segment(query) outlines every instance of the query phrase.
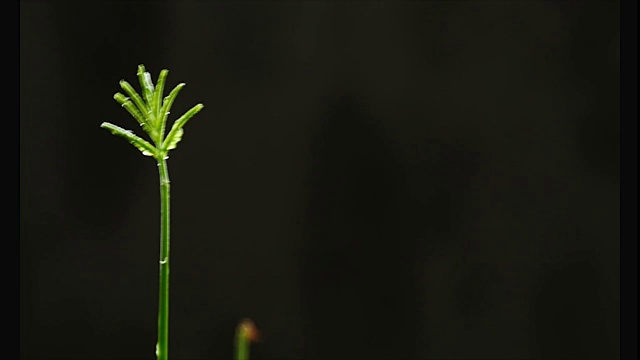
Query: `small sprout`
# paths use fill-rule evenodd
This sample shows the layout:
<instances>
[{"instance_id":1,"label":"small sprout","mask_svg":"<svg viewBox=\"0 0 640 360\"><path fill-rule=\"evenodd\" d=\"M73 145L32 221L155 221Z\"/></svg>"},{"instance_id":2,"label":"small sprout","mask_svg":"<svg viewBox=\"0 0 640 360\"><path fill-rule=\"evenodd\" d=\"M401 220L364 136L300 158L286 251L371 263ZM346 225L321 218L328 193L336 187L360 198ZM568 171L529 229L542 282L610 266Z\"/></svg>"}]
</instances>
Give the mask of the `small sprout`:
<instances>
[{"instance_id":1,"label":"small sprout","mask_svg":"<svg viewBox=\"0 0 640 360\"><path fill-rule=\"evenodd\" d=\"M234 360L249 360L250 350L250 342L259 342L260 334L252 319L245 318L240 321L236 329L235 355Z\"/></svg>"}]
</instances>

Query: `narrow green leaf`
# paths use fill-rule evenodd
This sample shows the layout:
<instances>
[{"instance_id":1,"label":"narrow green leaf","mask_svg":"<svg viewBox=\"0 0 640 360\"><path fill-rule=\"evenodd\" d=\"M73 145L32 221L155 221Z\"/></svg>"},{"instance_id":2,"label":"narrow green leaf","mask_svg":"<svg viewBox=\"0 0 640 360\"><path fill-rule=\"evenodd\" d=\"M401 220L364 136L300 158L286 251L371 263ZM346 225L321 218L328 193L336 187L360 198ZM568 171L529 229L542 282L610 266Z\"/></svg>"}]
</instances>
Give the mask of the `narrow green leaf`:
<instances>
[{"instance_id":1,"label":"narrow green leaf","mask_svg":"<svg viewBox=\"0 0 640 360\"><path fill-rule=\"evenodd\" d=\"M121 87L133 101L138 108L141 114L148 114L148 109L146 105L143 100L133 87L126 81L121 79L120 84Z\"/></svg>"},{"instance_id":2,"label":"narrow green leaf","mask_svg":"<svg viewBox=\"0 0 640 360\"><path fill-rule=\"evenodd\" d=\"M143 128L147 131L148 127L147 123L148 119L144 117L144 115L138 111L134 104L130 100L130 99L126 97L122 94L118 92L118 93L114 94L114 99L134 117Z\"/></svg>"},{"instance_id":3,"label":"narrow green leaf","mask_svg":"<svg viewBox=\"0 0 640 360\"><path fill-rule=\"evenodd\" d=\"M180 83L171 91L167 97L165 97L161 111L162 117L161 116L160 132L164 137L166 127L166 123L173 103L178 94L181 90L186 84L184 83Z\"/></svg>"},{"instance_id":4,"label":"narrow green leaf","mask_svg":"<svg viewBox=\"0 0 640 360\"><path fill-rule=\"evenodd\" d=\"M120 103L138 122L143 129L150 137L155 142L159 145L162 140L157 140L158 134L157 130L154 127L149 117L145 117L144 115L140 113L133 103L130 100L120 93L116 93L113 98Z\"/></svg>"},{"instance_id":5,"label":"narrow green leaf","mask_svg":"<svg viewBox=\"0 0 640 360\"><path fill-rule=\"evenodd\" d=\"M156 152L156 148L149 143L145 140L137 136L133 132L124 129L120 127L107 122L103 122L100 127L106 129L115 135L123 138L133 145L139 150L146 156L155 156Z\"/></svg>"},{"instance_id":6,"label":"narrow green leaf","mask_svg":"<svg viewBox=\"0 0 640 360\"><path fill-rule=\"evenodd\" d=\"M177 146L177 142L181 139L178 139L176 142L175 138L178 134L182 138L183 132L180 131L187 122L205 106L202 104L197 104L178 119L174 123L170 131L167 135L162 145L161 149L168 150L168 145L173 144L174 148Z\"/></svg>"},{"instance_id":7,"label":"narrow green leaf","mask_svg":"<svg viewBox=\"0 0 640 360\"><path fill-rule=\"evenodd\" d=\"M172 137L170 143L168 143L165 149L166 151L170 150L175 149L182 138L184 131L183 129L179 129Z\"/></svg>"},{"instance_id":8,"label":"narrow green leaf","mask_svg":"<svg viewBox=\"0 0 640 360\"><path fill-rule=\"evenodd\" d=\"M153 98L153 104L152 109L153 107L154 114L155 119L162 119L161 113L163 105L162 103L164 87L166 78L168 74L168 70L164 69L160 73L155 90ZM164 135L164 131L162 131L161 135ZM163 130L162 128L157 130Z\"/></svg>"},{"instance_id":9,"label":"narrow green leaf","mask_svg":"<svg viewBox=\"0 0 640 360\"><path fill-rule=\"evenodd\" d=\"M139 65L138 69L138 73L137 73L144 98L147 104L150 115L154 114L152 106L153 100L154 87L152 82L150 73L146 72L144 65Z\"/></svg>"}]
</instances>

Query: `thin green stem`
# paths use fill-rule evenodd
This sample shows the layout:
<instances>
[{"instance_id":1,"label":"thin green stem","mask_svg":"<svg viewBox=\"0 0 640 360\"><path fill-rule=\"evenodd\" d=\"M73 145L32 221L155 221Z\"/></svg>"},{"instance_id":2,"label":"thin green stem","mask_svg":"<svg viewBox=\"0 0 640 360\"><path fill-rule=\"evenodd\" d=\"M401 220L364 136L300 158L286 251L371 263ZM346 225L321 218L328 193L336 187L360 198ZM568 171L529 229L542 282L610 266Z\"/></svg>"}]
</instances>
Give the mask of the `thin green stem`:
<instances>
[{"instance_id":1,"label":"thin green stem","mask_svg":"<svg viewBox=\"0 0 640 360\"><path fill-rule=\"evenodd\" d=\"M158 338L156 354L158 360L168 360L169 317L169 241L170 237L169 234L170 216L169 212L170 206L169 198L170 190L170 184L166 159L162 158L158 160L158 165L160 181L161 221L160 252L160 273L159 296L158 329Z\"/></svg>"}]
</instances>

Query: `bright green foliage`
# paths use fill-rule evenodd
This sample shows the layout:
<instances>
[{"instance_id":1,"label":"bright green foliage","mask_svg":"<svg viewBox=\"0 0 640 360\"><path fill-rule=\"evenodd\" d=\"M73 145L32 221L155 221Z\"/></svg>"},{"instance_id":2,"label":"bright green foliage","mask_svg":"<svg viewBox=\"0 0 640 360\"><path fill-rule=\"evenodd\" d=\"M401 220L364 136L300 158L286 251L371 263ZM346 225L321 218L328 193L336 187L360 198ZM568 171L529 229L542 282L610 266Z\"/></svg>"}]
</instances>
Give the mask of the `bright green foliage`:
<instances>
[{"instance_id":1,"label":"bright green foliage","mask_svg":"<svg viewBox=\"0 0 640 360\"><path fill-rule=\"evenodd\" d=\"M118 92L114 95L114 99L129 112L147 134L155 146L130 131L106 122L102 123L101 127L110 131L115 135L121 136L136 147L146 156L152 156L158 160L164 159L167 155L169 150L175 149L183 134L183 126L204 107L201 103L196 105L175 121L169 132L165 137L166 122L172 105L176 97L185 84L180 82L163 100L163 92L168 70L162 70L159 75L157 85L153 85L150 73L146 72L144 65L138 65L138 74L142 95L141 97L132 86L124 80L120 81L121 88L128 96Z\"/></svg>"},{"instance_id":2,"label":"bright green foliage","mask_svg":"<svg viewBox=\"0 0 640 360\"><path fill-rule=\"evenodd\" d=\"M143 139L137 136L130 131L109 123L105 122L100 126L112 132L112 134L117 135L123 137L137 148L146 156L155 156L156 152L156 148L152 145Z\"/></svg>"}]
</instances>

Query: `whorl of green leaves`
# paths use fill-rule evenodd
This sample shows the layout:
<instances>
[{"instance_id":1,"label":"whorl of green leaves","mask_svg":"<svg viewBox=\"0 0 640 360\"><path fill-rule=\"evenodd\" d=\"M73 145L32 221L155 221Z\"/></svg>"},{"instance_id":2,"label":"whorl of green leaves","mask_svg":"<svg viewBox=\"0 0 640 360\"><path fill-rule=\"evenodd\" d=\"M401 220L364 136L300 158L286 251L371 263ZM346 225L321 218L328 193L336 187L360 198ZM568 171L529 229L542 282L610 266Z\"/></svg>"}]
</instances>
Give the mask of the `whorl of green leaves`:
<instances>
[{"instance_id":1,"label":"whorl of green leaves","mask_svg":"<svg viewBox=\"0 0 640 360\"><path fill-rule=\"evenodd\" d=\"M142 96L125 80L120 80L120 86L128 97L118 91L113 98L127 110L149 136L155 146L134 134L133 132L107 122L102 123L101 127L107 129L115 135L122 137L139 149L144 156L152 156L158 160L165 158L170 150L174 149L182 138L184 125L205 106L197 104L176 120L165 138L166 123L172 105L176 97L185 84L180 82L163 100L163 92L168 70L161 70L156 86L154 87L150 73L146 71L144 65L139 65L137 74L142 92Z\"/></svg>"}]
</instances>

